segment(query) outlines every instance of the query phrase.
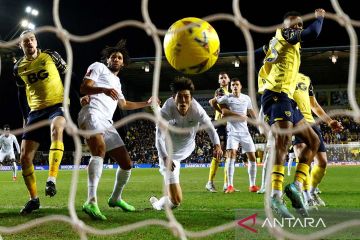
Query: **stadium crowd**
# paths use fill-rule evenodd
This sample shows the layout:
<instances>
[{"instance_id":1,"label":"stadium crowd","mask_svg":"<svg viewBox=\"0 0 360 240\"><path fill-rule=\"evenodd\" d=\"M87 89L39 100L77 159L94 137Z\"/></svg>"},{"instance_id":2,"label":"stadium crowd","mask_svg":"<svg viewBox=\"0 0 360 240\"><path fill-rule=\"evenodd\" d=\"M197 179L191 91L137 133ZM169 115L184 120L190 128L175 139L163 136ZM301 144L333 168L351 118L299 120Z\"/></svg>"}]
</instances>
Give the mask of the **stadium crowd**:
<instances>
[{"instance_id":1,"label":"stadium crowd","mask_svg":"<svg viewBox=\"0 0 360 240\"><path fill-rule=\"evenodd\" d=\"M124 127L124 140L129 152L131 158L136 164L145 163L156 163L158 159L157 152L155 146L155 124L148 120L138 120ZM321 130L326 144L345 144L351 142L360 142L360 125L348 117L336 117L336 119L342 122L344 127L344 131L337 133L333 133L329 127L325 123L320 124ZM210 163L212 156L212 148L210 140L205 131L198 131L196 138L196 149L183 163ZM329 160L340 161L346 159L355 159L359 158L358 154L340 147L328 149ZM256 126L248 125L250 133L253 139L255 144L262 144L266 142L265 136L260 134ZM35 165L48 165L48 152L38 152L35 157ZM72 152L66 151L65 150L62 164L73 164L74 158ZM245 157L239 149L238 160L243 161ZM84 156L82 160L81 164L87 164L88 156ZM113 163L108 157L104 163Z\"/></svg>"}]
</instances>

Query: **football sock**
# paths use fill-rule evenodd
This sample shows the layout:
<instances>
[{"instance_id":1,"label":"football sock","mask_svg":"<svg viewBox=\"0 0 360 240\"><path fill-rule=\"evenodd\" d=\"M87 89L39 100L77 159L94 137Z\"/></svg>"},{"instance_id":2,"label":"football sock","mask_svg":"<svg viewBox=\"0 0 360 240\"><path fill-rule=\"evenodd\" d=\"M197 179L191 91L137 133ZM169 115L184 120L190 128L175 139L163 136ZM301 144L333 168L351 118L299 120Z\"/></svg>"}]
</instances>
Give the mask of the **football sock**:
<instances>
[{"instance_id":1,"label":"football sock","mask_svg":"<svg viewBox=\"0 0 360 240\"><path fill-rule=\"evenodd\" d=\"M269 151L266 151L266 152L263 162L262 176L261 189L265 188L266 184L265 182L266 178L267 163L270 153L269 155Z\"/></svg>"},{"instance_id":2,"label":"football sock","mask_svg":"<svg viewBox=\"0 0 360 240\"><path fill-rule=\"evenodd\" d=\"M13 161L12 165L13 177L15 177L16 179L17 173L17 166L15 161Z\"/></svg>"},{"instance_id":3,"label":"football sock","mask_svg":"<svg viewBox=\"0 0 360 240\"><path fill-rule=\"evenodd\" d=\"M318 165L314 165L314 166L311 172L311 188L310 190L312 194L320 183L324 176L326 172L326 169L324 168L319 167Z\"/></svg>"},{"instance_id":4,"label":"football sock","mask_svg":"<svg viewBox=\"0 0 360 240\"><path fill-rule=\"evenodd\" d=\"M295 185L301 190L303 186L303 184L306 180L306 179L309 174L309 169L310 169L309 165L303 163L299 163L296 168L296 170L294 180Z\"/></svg>"},{"instance_id":5,"label":"football sock","mask_svg":"<svg viewBox=\"0 0 360 240\"><path fill-rule=\"evenodd\" d=\"M272 191L271 196L274 196L275 194L281 196L282 194L284 178L285 167L282 165L274 165L272 171L271 177L272 185Z\"/></svg>"},{"instance_id":6,"label":"football sock","mask_svg":"<svg viewBox=\"0 0 360 240\"><path fill-rule=\"evenodd\" d=\"M58 174L59 168L63 155L64 149L64 145L62 141L53 141L51 144L49 154L49 176L48 180L55 182L54 180L55 180Z\"/></svg>"},{"instance_id":7,"label":"football sock","mask_svg":"<svg viewBox=\"0 0 360 240\"><path fill-rule=\"evenodd\" d=\"M36 178L34 170L34 165L31 165L30 167L22 169L22 175L25 183L30 194L31 199L33 199L37 198L37 193Z\"/></svg>"},{"instance_id":8,"label":"football sock","mask_svg":"<svg viewBox=\"0 0 360 240\"><path fill-rule=\"evenodd\" d=\"M173 204L168 196L164 196L159 199L159 200L156 204L156 206L160 208L161 209L165 210L166 206L167 204L171 210L172 209L173 209L177 207L178 205Z\"/></svg>"},{"instance_id":9,"label":"football sock","mask_svg":"<svg viewBox=\"0 0 360 240\"><path fill-rule=\"evenodd\" d=\"M91 156L88 167L88 202L94 203L98 202L97 201L96 193L97 195L97 189L102 172L103 166L103 158L102 158L98 156Z\"/></svg>"},{"instance_id":10,"label":"football sock","mask_svg":"<svg viewBox=\"0 0 360 240\"><path fill-rule=\"evenodd\" d=\"M213 157L211 162L209 174L209 178L208 180L209 182L213 182L214 179L218 168L219 164L218 160L214 157Z\"/></svg>"},{"instance_id":11,"label":"football sock","mask_svg":"<svg viewBox=\"0 0 360 240\"><path fill-rule=\"evenodd\" d=\"M129 180L129 179L131 175L131 169L127 170L124 170L119 167L117 170L115 183L114 186L113 191L111 195L111 199L116 201L122 199L122 193L125 186Z\"/></svg>"},{"instance_id":12,"label":"football sock","mask_svg":"<svg viewBox=\"0 0 360 240\"><path fill-rule=\"evenodd\" d=\"M248 170L249 180L250 186L254 186L255 185L257 169L257 165L256 162L250 161L248 161Z\"/></svg>"}]
</instances>

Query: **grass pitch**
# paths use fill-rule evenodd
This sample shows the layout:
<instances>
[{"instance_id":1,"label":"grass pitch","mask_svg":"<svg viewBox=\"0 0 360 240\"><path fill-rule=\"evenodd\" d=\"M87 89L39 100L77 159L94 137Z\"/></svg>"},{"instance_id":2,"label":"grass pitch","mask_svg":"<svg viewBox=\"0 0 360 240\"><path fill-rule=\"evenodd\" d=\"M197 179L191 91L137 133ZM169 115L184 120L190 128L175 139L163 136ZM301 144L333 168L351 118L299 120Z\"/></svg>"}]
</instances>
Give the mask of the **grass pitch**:
<instances>
[{"instance_id":1,"label":"grass pitch","mask_svg":"<svg viewBox=\"0 0 360 240\"><path fill-rule=\"evenodd\" d=\"M209 193L204 189L208 176L209 168L182 168L181 173L181 184L183 191L183 202L179 208L174 211L174 215L187 231L199 231L204 230L242 219L256 213L258 217L265 218L263 207L263 195L248 192L248 181L247 168L235 168L235 187L241 191L231 194L225 194L221 191L217 193ZM15 234L4 234L4 227L12 227L53 214L70 216L67 206L70 188L72 171L60 171L57 185L58 193L54 198L45 197L44 189L48 171L36 171L37 181L41 205L41 209L28 216L20 216L19 211L28 199L28 195L20 171L16 182L12 181L11 172L0 172L0 200L0 234L3 239L80 239L79 235L70 224L58 221L49 222L33 228L24 230ZM157 169L133 169L131 178L123 194L123 198L136 207L137 211L133 213L126 213L118 209L109 208L106 202L112 190L115 176L115 170L104 170L98 190L98 200L100 208L108 220L104 222L94 221L81 211L81 207L87 196L87 175L86 170L80 170L77 194L75 204L78 217L86 224L96 229L110 229L150 219L167 220L165 212L152 210L148 198L153 195L158 197L162 196L162 177ZM318 217L325 216L324 222L327 226L347 220L360 218L360 167L341 167L329 167L323 182L320 187L323 192L321 196L328 205L313 214ZM87 234L88 239L167 239L177 239L168 228L153 225L144 227L121 234L104 236L93 234ZM251 221L244 224L256 229L256 233L238 226L229 230L209 236L202 239L267 239L271 238L267 230L259 225L252 226ZM354 227L322 239L360 239L359 227ZM321 227L303 227L297 226L284 226L291 232L309 233L325 229ZM223 169L219 168L216 178L216 187L221 190L223 178ZM257 181L260 185L261 173L261 167L259 167ZM287 182L292 181L293 176L285 178ZM289 201L287 206L291 209Z\"/></svg>"}]
</instances>

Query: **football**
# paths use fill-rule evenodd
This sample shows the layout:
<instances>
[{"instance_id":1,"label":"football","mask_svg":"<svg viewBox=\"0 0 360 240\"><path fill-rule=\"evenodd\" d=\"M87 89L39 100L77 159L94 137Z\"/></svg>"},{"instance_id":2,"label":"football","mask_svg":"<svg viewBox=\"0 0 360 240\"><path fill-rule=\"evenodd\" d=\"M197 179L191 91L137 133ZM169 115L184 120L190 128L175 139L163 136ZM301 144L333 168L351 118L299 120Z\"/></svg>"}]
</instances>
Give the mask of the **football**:
<instances>
[{"instance_id":1,"label":"football","mask_svg":"<svg viewBox=\"0 0 360 240\"><path fill-rule=\"evenodd\" d=\"M163 43L166 58L170 65L177 70L185 74L198 74L206 71L212 67L216 62L218 58L220 50L220 43L218 35L214 28L206 21L199 18L192 17L188 17L177 21L170 26L164 38L164 45Z\"/></svg>"}]
</instances>

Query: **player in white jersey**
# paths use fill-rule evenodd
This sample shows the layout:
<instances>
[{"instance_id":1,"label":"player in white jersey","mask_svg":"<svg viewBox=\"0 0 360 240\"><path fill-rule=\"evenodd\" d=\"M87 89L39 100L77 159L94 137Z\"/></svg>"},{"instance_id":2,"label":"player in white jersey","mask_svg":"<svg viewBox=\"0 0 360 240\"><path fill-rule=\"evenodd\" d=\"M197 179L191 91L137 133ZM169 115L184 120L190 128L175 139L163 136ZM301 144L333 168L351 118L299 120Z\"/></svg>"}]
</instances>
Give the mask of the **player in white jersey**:
<instances>
[{"instance_id":1,"label":"player in white jersey","mask_svg":"<svg viewBox=\"0 0 360 240\"><path fill-rule=\"evenodd\" d=\"M256 119L256 115L252 108L252 104L249 96L241 93L242 84L238 78L232 78L230 84L232 92L231 94L222 96L216 100L221 106L223 115L226 117L236 117L236 120L232 120L227 123L227 157L225 167L227 170L228 187L225 193L231 193L235 191L233 187L233 179L235 167L235 162L238 148L240 143L242 148L242 152L246 154L248 159L249 189L250 192L255 192L259 190L259 187L255 185L256 179L256 173L257 169L255 151L255 146L248 129L247 124L247 114Z\"/></svg>"},{"instance_id":2,"label":"player in white jersey","mask_svg":"<svg viewBox=\"0 0 360 240\"><path fill-rule=\"evenodd\" d=\"M195 139L197 130L201 124L208 127L206 130L214 146L213 152L215 157L219 158L222 154L219 137L212 123L210 118L202 107L193 97L194 85L190 79L183 77L175 80L171 87L173 93L173 97L169 98L159 110L162 117L166 120L168 125L181 128L189 128L189 132L180 134L170 131L169 134L172 142L173 152L169 153L165 142L167 126L157 126L156 133L156 147L158 151L159 159L160 173L163 175L167 190L168 196L164 196L159 199L154 196L150 198L150 202L155 210L163 210L166 206L173 208L179 206L182 200L182 192L179 179L180 173L180 162L188 157L195 150Z\"/></svg>"},{"instance_id":3,"label":"player in white jersey","mask_svg":"<svg viewBox=\"0 0 360 240\"><path fill-rule=\"evenodd\" d=\"M112 118L117 106L125 110L132 110L146 107L151 105L151 98L146 102L131 102L126 100L122 92L120 80L117 75L124 65L129 62L129 56L125 47L126 41L121 39L115 47L107 47L102 51L103 56L106 61L106 65L100 62L96 62L90 65L80 88L80 93L88 95L81 99L82 107L78 117L78 123L80 128L84 130L94 130L99 132L86 138L86 141L91 153L91 157L88 167L88 198L82 208L84 212L94 219L106 220L106 218L101 212L97 203L97 188L102 173L103 165L103 161L106 151L111 158L117 162L120 166L117 170L113 191L108 201L109 207L118 207L126 211L135 211L135 208L124 201L121 196L123 190L131 175L131 160L123 141L114 127Z\"/></svg>"},{"instance_id":4,"label":"player in white jersey","mask_svg":"<svg viewBox=\"0 0 360 240\"><path fill-rule=\"evenodd\" d=\"M12 163L13 179L15 182L17 175L17 170L16 159L13 146L15 144L16 149L18 154L20 154L20 149L19 144L16 137L12 134L10 134L10 126L6 124L3 129L5 133L0 136L0 164L1 166L5 158L9 158Z\"/></svg>"}]
</instances>

